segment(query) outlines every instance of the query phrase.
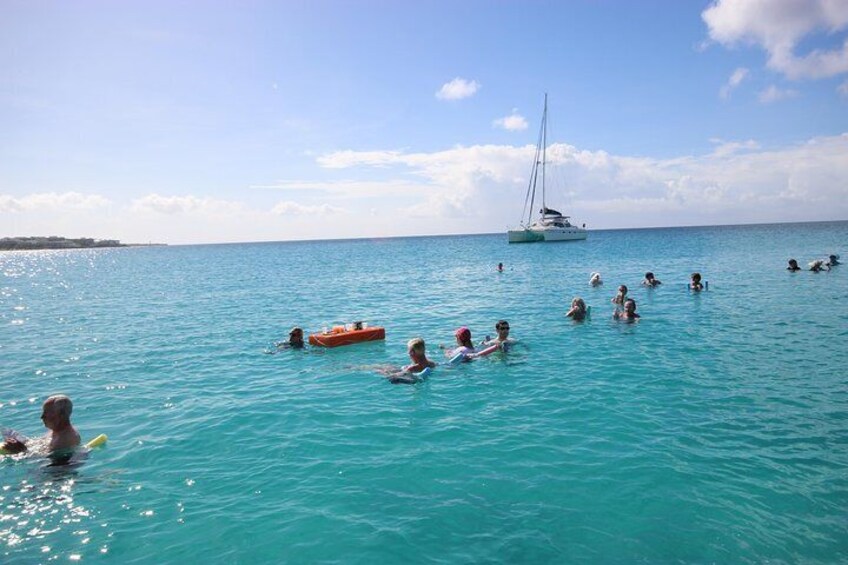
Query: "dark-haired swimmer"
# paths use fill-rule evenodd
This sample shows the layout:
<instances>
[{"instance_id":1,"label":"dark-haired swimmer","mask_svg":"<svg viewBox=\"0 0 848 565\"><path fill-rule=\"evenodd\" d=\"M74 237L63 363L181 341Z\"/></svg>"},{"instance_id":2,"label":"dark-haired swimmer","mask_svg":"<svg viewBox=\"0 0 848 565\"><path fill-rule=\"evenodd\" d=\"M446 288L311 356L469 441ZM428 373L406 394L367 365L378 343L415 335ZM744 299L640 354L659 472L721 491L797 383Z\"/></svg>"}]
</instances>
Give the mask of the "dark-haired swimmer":
<instances>
[{"instance_id":1,"label":"dark-haired swimmer","mask_svg":"<svg viewBox=\"0 0 848 565\"><path fill-rule=\"evenodd\" d=\"M494 345L500 346L502 350L506 351L511 346L516 343L517 340L509 337L510 327L509 322L505 320L499 320L495 326L497 336L493 339L488 338L481 343L481 346L486 347Z\"/></svg>"},{"instance_id":2,"label":"dark-haired swimmer","mask_svg":"<svg viewBox=\"0 0 848 565\"><path fill-rule=\"evenodd\" d=\"M703 290L703 286L701 282L701 274L696 272L691 275L689 287L690 290L698 292Z\"/></svg>"},{"instance_id":3,"label":"dark-haired swimmer","mask_svg":"<svg viewBox=\"0 0 848 565\"><path fill-rule=\"evenodd\" d=\"M278 349L303 349L305 345L304 342L304 336L302 328L295 326L290 331L288 340L284 342L279 342L275 344Z\"/></svg>"},{"instance_id":4,"label":"dark-haired swimmer","mask_svg":"<svg viewBox=\"0 0 848 565\"><path fill-rule=\"evenodd\" d=\"M791 272L795 272L801 270L796 260L794 258L788 260L788 265L787 269Z\"/></svg>"},{"instance_id":5,"label":"dark-haired swimmer","mask_svg":"<svg viewBox=\"0 0 848 565\"><path fill-rule=\"evenodd\" d=\"M835 266L841 264L839 260L839 255L837 255L831 254L827 263L825 264L829 267Z\"/></svg>"},{"instance_id":6,"label":"dark-haired swimmer","mask_svg":"<svg viewBox=\"0 0 848 565\"><path fill-rule=\"evenodd\" d=\"M661 280L656 279L653 272L647 272L644 279L641 284L645 286L651 287L655 287L662 284Z\"/></svg>"},{"instance_id":7,"label":"dark-haired swimmer","mask_svg":"<svg viewBox=\"0 0 848 565\"><path fill-rule=\"evenodd\" d=\"M613 318L620 321L633 322L637 321L640 317L640 315L636 313L636 302L632 299L626 299L623 306L623 311L616 310L613 314Z\"/></svg>"},{"instance_id":8,"label":"dark-haired swimmer","mask_svg":"<svg viewBox=\"0 0 848 565\"><path fill-rule=\"evenodd\" d=\"M620 285L618 290L618 294L610 301L618 307L622 307L627 298L628 289L626 285Z\"/></svg>"},{"instance_id":9,"label":"dark-haired swimmer","mask_svg":"<svg viewBox=\"0 0 848 565\"><path fill-rule=\"evenodd\" d=\"M570 310L566 314L567 317L571 317L575 321L582 321L586 318L587 314L587 307L583 299L579 297L575 297L572 301Z\"/></svg>"}]
</instances>

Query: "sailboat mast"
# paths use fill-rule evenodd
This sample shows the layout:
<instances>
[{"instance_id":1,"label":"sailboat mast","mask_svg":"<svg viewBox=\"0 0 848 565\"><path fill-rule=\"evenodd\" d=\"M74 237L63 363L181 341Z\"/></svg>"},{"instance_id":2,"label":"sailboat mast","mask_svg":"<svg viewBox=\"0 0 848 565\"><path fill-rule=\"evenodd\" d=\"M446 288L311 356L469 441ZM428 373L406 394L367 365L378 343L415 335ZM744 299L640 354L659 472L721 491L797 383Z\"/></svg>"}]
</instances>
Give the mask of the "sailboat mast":
<instances>
[{"instance_id":1,"label":"sailboat mast","mask_svg":"<svg viewBox=\"0 0 848 565\"><path fill-rule=\"evenodd\" d=\"M543 122L542 127L543 131L542 150L542 195L543 211L547 209L545 196L546 194L545 188L546 186L545 182L546 160L546 149L547 143L546 139L547 121L547 93L545 93L544 101Z\"/></svg>"}]
</instances>

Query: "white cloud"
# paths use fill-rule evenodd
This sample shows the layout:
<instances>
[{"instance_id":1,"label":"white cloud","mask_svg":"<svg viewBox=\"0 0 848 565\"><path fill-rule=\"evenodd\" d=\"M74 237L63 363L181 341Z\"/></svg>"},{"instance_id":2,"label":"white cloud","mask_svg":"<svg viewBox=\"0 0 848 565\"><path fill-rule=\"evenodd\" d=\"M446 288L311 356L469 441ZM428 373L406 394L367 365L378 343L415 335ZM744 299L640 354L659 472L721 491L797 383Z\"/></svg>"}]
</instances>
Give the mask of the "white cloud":
<instances>
[{"instance_id":1,"label":"white cloud","mask_svg":"<svg viewBox=\"0 0 848 565\"><path fill-rule=\"evenodd\" d=\"M495 120L492 123L493 127L500 128L511 131L515 131L526 130L528 126L527 120L524 117L517 113L517 109L513 109L512 114Z\"/></svg>"},{"instance_id":2,"label":"white cloud","mask_svg":"<svg viewBox=\"0 0 848 565\"><path fill-rule=\"evenodd\" d=\"M848 204L844 196L844 179L848 177L848 133L840 136L818 138L800 145L777 149L762 149L755 140L735 141L712 140L718 147L706 155L658 159L612 155L603 151L585 151L561 142L548 147L549 169L548 203L554 207L561 204L580 221L590 221L596 226L623 227L798 220L848 218ZM441 226L441 232L488 231L516 223L521 210L534 147L488 146L459 147L432 153L384 152L378 162L408 168L407 173L421 179L417 203L400 207L398 211L411 219L428 217L433 226ZM344 159L350 168L374 161L375 152L365 152L360 162L356 152L345 152ZM324 162L334 162L334 155L326 155Z\"/></svg>"},{"instance_id":3,"label":"white cloud","mask_svg":"<svg viewBox=\"0 0 848 565\"><path fill-rule=\"evenodd\" d=\"M319 205L304 205L290 201L281 201L272 208L271 213L275 215L287 215L291 216L316 215L344 214L347 211L341 208L325 204Z\"/></svg>"},{"instance_id":4,"label":"white cloud","mask_svg":"<svg viewBox=\"0 0 848 565\"><path fill-rule=\"evenodd\" d=\"M480 89L481 85L475 80L471 81L458 77L443 85L435 94L436 98L446 100L455 100L467 98L474 95Z\"/></svg>"},{"instance_id":5,"label":"white cloud","mask_svg":"<svg viewBox=\"0 0 848 565\"><path fill-rule=\"evenodd\" d=\"M824 78L848 72L848 38L837 48L829 50L815 49L801 56L795 54L798 44L812 34L819 33L835 34L848 28L848 3L843 0L716 0L702 14L711 39L726 46L731 46L741 43L754 44L764 49L768 55L767 66L793 80L807 78Z\"/></svg>"},{"instance_id":6,"label":"white cloud","mask_svg":"<svg viewBox=\"0 0 848 565\"><path fill-rule=\"evenodd\" d=\"M743 151L750 151L760 149L760 144L754 140L738 141L726 141L718 138L714 138L709 141L717 145L713 152L713 155L719 157L723 157Z\"/></svg>"},{"instance_id":7,"label":"white cloud","mask_svg":"<svg viewBox=\"0 0 848 565\"><path fill-rule=\"evenodd\" d=\"M326 155L319 156L317 161L320 166L327 168L345 168L356 165L360 165L376 167L387 166L394 162L400 153L399 151L365 151L361 152L355 151L341 151Z\"/></svg>"},{"instance_id":8,"label":"white cloud","mask_svg":"<svg viewBox=\"0 0 848 565\"><path fill-rule=\"evenodd\" d=\"M49 193L36 193L19 197L0 194L0 213L41 211L50 210L93 210L105 207L110 204L109 200L102 196L94 194L85 194L74 192L58 193L53 192Z\"/></svg>"},{"instance_id":9,"label":"white cloud","mask_svg":"<svg viewBox=\"0 0 848 565\"><path fill-rule=\"evenodd\" d=\"M758 98L761 103L770 103L782 100L796 97L799 93L797 91L790 89L781 89L773 85L771 85L758 94Z\"/></svg>"},{"instance_id":10,"label":"white cloud","mask_svg":"<svg viewBox=\"0 0 848 565\"><path fill-rule=\"evenodd\" d=\"M729 78L726 84L721 87L719 94L722 99L728 99L731 92L749 75L749 69L741 67L734 70L734 71Z\"/></svg>"},{"instance_id":11,"label":"white cloud","mask_svg":"<svg viewBox=\"0 0 848 565\"><path fill-rule=\"evenodd\" d=\"M134 200L130 206L133 212L152 213L171 215L176 215L197 213L204 214L229 214L242 210L244 205L239 202L214 199L189 195L185 196L164 196L154 193Z\"/></svg>"}]
</instances>

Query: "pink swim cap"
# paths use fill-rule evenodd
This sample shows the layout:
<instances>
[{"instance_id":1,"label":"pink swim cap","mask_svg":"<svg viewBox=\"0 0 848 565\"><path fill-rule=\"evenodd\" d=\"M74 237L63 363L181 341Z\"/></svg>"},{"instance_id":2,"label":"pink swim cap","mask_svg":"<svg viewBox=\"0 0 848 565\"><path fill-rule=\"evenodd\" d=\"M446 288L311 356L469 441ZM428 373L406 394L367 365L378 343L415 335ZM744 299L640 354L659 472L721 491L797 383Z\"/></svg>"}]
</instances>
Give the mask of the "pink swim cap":
<instances>
[{"instance_id":1,"label":"pink swim cap","mask_svg":"<svg viewBox=\"0 0 848 565\"><path fill-rule=\"evenodd\" d=\"M471 339L471 333L468 327L463 326L456 330L455 337L462 341L466 341Z\"/></svg>"}]
</instances>

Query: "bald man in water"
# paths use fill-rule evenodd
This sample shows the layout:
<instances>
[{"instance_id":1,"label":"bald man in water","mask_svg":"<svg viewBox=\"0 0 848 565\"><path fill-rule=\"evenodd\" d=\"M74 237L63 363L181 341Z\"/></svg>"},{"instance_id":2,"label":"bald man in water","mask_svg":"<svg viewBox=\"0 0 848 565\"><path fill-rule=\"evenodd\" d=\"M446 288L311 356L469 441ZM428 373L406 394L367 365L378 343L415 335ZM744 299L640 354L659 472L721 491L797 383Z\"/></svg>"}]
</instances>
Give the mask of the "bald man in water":
<instances>
[{"instance_id":1,"label":"bald man in water","mask_svg":"<svg viewBox=\"0 0 848 565\"><path fill-rule=\"evenodd\" d=\"M48 451L52 452L74 448L80 444L80 436L70 421L73 405L72 401L66 395L55 395L50 397L44 402L41 418L44 424L50 431ZM19 440L9 438L1 447L9 453L19 453L27 450L27 445Z\"/></svg>"}]
</instances>

